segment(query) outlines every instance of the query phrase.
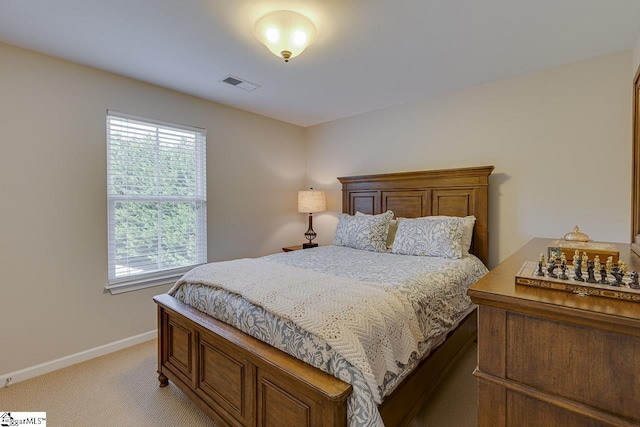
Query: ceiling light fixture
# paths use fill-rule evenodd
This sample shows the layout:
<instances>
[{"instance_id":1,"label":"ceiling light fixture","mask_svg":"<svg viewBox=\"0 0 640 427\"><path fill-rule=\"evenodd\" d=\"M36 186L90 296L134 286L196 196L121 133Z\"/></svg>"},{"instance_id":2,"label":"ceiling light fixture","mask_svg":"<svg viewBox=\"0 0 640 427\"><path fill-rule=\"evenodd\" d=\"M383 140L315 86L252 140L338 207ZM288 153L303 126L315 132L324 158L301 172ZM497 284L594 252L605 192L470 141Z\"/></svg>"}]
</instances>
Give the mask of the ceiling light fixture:
<instances>
[{"instance_id":1,"label":"ceiling light fixture","mask_svg":"<svg viewBox=\"0 0 640 427\"><path fill-rule=\"evenodd\" d=\"M315 41L316 35L316 29L313 23L305 16L293 11L280 10L269 13L260 18L256 23L254 28L254 32L258 40L264 44L274 55L284 58L285 62L288 62L290 58L296 57Z\"/></svg>"}]
</instances>

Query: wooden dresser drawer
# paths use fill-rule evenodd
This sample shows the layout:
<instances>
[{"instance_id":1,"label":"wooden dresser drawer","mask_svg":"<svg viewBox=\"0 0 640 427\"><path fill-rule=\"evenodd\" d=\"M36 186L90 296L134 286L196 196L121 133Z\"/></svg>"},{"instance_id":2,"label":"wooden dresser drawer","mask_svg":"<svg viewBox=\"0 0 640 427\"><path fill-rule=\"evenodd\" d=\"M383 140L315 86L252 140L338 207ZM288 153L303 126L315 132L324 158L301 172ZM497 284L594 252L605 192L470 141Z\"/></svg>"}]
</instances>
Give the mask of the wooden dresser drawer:
<instances>
[{"instance_id":1,"label":"wooden dresser drawer","mask_svg":"<svg viewBox=\"0 0 640 427\"><path fill-rule=\"evenodd\" d=\"M542 391L559 395L577 402L631 419L640 421L640 381L638 381L638 371L640 367L640 338L597 329L513 313L507 313L506 335L508 346L506 350L506 378L533 387Z\"/></svg>"}]
</instances>

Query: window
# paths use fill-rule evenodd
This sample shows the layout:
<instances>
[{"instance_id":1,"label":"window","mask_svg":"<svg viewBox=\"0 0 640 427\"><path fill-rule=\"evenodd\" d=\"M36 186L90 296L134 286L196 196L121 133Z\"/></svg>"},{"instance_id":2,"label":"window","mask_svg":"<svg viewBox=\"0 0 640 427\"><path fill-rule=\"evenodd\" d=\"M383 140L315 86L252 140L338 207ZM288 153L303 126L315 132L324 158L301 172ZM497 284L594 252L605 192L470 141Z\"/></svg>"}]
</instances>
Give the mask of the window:
<instances>
[{"instance_id":1,"label":"window","mask_svg":"<svg viewBox=\"0 0 640 427\"><path fill-rule=\"evenodd\" d=\"M206 130L140 118L108 110L107 115L107 152L108 238L109 278L107 288L113 293L117 293L155 285L170 283L195 265L205 263L207 258L206 223Z\"/></svg>"}]
</instances>

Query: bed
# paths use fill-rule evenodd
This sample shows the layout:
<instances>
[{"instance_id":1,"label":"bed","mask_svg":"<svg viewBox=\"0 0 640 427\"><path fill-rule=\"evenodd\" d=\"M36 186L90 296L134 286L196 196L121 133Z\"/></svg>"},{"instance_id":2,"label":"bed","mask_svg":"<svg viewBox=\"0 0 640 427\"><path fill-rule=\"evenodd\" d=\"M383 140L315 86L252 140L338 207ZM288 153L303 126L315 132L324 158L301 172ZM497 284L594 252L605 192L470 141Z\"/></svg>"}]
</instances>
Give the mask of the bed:
<instances>
[{"instance_id":1,"label":"bed","mask_svg":"<svg viewBox=\"0 0 640 427\"><path fill-rule=\"evenodd\" d=\"M153 298L158 305L159 344L158 349L158 370L160 385L164 386L171 380L220 426L347 426L347 405L353 418L355 394L352 385L341 380L168 295L164 294ZM470 252L486 264L488 253L487 215L488 179L493 167L483 167L338 178L342 184L343 212L352 215L357 212L378 216L388 210L392 210L396 217L411 218L440 215L459 217L474 215L476 219ZM409 423L452 361L476 336L476 312L471 308L438 343L438 347L414 362L417 366L408 375L404 374L376 408L386 426L401 426ZM312 256L313 249L298 255Z\"/></svg>"}]
</instances>

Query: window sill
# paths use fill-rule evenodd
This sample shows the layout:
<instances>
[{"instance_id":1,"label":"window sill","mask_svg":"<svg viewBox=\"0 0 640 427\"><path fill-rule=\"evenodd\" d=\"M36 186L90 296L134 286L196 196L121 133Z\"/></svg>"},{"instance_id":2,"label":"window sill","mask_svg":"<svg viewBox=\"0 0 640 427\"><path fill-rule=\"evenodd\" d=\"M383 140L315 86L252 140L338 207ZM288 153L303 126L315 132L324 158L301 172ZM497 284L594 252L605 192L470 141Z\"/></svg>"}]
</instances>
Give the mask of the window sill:
<instances>
[{"instance_id":1,"label":"window sill","mask_svg":"<svg viewBox=\"0 0 640 427\"><path fill-rule=\"evenodd\" d=\"M159 286L174 284L182 275L195 267L195 265L163 272L158 272L153 274L140 277L134 277L114 280L105 287L112 295Z\"/></svg>"}]
</instances>

